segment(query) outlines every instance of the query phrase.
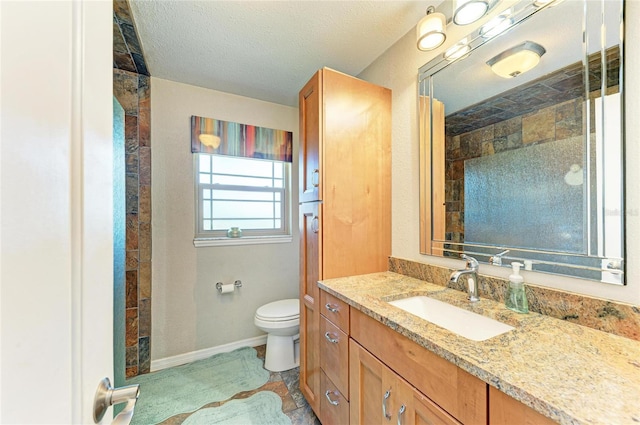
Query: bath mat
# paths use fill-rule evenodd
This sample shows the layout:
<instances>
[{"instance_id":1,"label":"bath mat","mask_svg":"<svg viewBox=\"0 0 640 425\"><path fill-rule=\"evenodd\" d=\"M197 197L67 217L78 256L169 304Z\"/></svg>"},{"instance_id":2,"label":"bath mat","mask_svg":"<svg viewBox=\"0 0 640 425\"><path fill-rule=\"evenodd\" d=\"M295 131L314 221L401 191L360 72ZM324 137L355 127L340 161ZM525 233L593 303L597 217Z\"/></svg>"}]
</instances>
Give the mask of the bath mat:
<instances>
[{"instance_id":1,"label":"bath mat","mask_svg":"<svg viewBox=\"0 0 640 425\"><path fill-rule=\"evenodd\" d=\"M257 389L268 381L270 373L262 367L262 361L258 359L255 349L247 346L227 353L223 353L187 364L140 376L127 380L127 384L140 384L140 395L136 405L132 424L146 425L155 424L177 414L191 412L211 402L223 401L242 391Z\"/></svg>"},{"instance_id":2,"label":"bath mat","mask_svg":"<svg viewBox=\"0 0 640 425\"><path fill-rule=\"evenodd\" d=\"M201 409L190 416L183 422L183 425L212 425L216 424L235 425L291 425L291 421L282 411L282 400L276 393L269 391L263 391L255 394L248 398L232 400L219 407Z\"/></svg>"}]
</instances>

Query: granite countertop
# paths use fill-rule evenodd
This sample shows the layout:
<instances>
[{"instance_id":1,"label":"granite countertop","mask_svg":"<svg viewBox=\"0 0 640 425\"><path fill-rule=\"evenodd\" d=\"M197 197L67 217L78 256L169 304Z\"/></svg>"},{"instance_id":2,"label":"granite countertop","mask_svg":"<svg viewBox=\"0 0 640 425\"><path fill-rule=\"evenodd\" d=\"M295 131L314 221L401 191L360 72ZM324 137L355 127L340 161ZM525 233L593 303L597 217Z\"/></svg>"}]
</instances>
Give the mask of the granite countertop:
<instances>
[{"instance_id":1,"label":"granite countertop","mask_svg":"<svg viewBox=\"0 0 640 425\"><path fill-rule=\"evenodd\" d=\"M381 272L372 274L319 281L319 287L371 317L548 417L563 424L627 424L640 423L640 342L535 313L519 314L494 301L485 299L473 304L468 301L465 293L391 272ZM478 342L464 338L393 306L385 302L416 295L425 295L463 308L513 326L514 330L487 340Z\"/></svg>"}]
</instances>

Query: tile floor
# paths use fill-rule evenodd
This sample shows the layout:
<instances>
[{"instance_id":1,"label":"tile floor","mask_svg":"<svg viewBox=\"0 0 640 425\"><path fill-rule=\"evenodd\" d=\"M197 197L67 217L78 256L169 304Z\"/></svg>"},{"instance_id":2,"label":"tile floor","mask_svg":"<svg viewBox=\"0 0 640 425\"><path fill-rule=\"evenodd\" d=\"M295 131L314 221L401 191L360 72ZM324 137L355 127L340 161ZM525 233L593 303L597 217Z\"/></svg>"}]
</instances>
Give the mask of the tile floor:
<instances>
[{"instance_id":1,"label":"tile floor","mask_svg":"<svg viewBox=\"0 0 640 425\"><path fill-rule=\"evenodd\" d=\"M282 372L271 372L269 381L261 387L255 390L238 393L228 400L246 398L260 391L270 391L274 392L280 396L282 400L282 407L283 411L291 420L293 425L320 425L320 423L304 398L299 389L299 367L291 370ZM178 414L160 423L160 425L179 425L194 412L190 413ZM265 345L255 347L259 359L264 361ZM227 401L222 402L213 402L203 406L203 408L218 407Z\"/></svg>"}]
</instances>

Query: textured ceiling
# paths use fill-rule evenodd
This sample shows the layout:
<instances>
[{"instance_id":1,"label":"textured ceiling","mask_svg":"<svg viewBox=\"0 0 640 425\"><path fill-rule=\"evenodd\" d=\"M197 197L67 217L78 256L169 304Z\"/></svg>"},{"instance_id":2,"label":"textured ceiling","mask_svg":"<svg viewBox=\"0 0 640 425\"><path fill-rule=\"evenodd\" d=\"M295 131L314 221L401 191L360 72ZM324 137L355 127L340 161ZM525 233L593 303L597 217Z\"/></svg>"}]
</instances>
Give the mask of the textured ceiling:
<instances>
[{"instance_id":1,"label":"textured ceiling","mask_svg":"<svg viewBox=\"0 0 640 425\"><path fill-rule=\"evenodd\" d=\"M291 106L297 106L297 92L318 68L325 66L353 75L358 74L416 25L428 6L439 2L393 0L381 1L298 1L168 1L130 0L130 5L148 68L152 76Z\"/></svg>"}]
</instances>

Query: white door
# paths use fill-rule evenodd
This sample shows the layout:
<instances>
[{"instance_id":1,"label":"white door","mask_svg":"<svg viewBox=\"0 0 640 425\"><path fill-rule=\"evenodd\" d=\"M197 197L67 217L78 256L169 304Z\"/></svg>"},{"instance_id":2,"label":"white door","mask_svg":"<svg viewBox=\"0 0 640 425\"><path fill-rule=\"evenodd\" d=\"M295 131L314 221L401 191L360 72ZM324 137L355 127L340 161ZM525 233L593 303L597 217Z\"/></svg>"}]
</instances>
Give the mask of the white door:
<instances>
[{"instance_id":1,"label":"white door","mask_svg":"<svg viewBox=\"0 0 640 425\"><path fill-rule=\"evenodd\" d=\"M0 422L15 424L92 423L93 397L100 379L108 375L113 382L112 311L112 81L112 1L68 1L0 1L0 113L0 261Z\"/></svg>"}]
</instances>

